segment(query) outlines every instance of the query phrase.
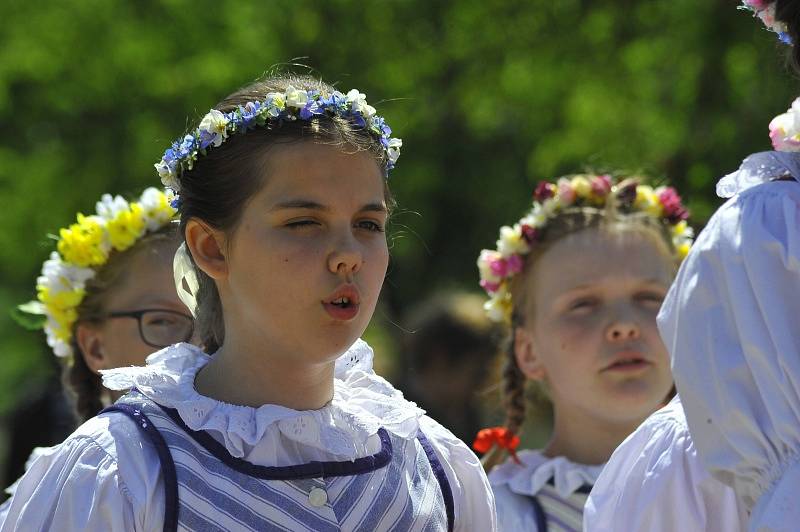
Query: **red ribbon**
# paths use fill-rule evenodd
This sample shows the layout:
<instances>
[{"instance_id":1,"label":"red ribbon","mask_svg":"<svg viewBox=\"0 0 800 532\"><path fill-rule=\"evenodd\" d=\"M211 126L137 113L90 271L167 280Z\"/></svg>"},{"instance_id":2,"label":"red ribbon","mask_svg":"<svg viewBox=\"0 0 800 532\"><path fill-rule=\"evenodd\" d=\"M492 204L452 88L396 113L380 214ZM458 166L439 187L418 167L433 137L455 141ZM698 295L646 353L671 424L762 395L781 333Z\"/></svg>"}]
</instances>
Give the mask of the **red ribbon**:
<instances>
[{"instance_id":1,"label":"red ribbon","mask_svg":"<svg viewBox=\"0 0 800 532\"><path fill-rule=\"evenodd\" d=\"M480 430L477 435L472 447L478 452L485 453L492 449L496 445L503 449L507 450L516 463L520 463L515 451L520 442L520 438L511 431L504 427L493 427Z\"/></svg>"}]
</instances>

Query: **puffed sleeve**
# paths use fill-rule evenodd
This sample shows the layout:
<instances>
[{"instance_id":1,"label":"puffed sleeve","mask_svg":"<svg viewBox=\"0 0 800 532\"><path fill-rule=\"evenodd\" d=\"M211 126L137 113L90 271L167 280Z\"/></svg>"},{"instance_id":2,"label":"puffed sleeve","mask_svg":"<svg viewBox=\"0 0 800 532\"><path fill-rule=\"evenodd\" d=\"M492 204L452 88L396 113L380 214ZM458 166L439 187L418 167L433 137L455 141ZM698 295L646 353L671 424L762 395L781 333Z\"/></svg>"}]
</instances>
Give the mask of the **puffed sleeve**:
<instances>
[{"instance_id":1,"label":"puffed sleeve","mask_svg":"<svg viewBox=\"0 0 800 532\"><path fill-rule=\"evenodd\" d=\"M714 214L684 262L658 317L660 332L673 358L673 372L700 459L714 477L733 487L747 513L752 511L751 530L794 530L800 522L800 505L795 502L800 479L800 305L800 182L778 181L753 186L731 199Z\"/></svg>"},{"instance_id":2,"label":"puffed sleeve","mask_svg":"<svg viewBox=\"0 0 800 532\"><path fill-rule=\"evenodd\" d=\"M453 493L455 522L454 531L483 531L492 532L497 530L494 496L483 468L477 456L460 440L449 431L426 416L420 419L420 426L425 435L431 443L442 465Z\"/></svg>"},{"instance_id":3,"label":"puffed sleeve","mask_svg":"<svg viewBox=\"0 0 800 532\"><path fill-rule=\"evenodd\" d=\"M17 484L14 496L7 503L5 518L0 528L0 532L40 530L79 531L116 531L153 530L163 527L163 487L156 465L142 463L142 446L135 425L116 427L114 431L107 431L108 418L95 418L80 428L52 452L39 457ZM119 456L130 465L120 467ZM126 437L124 441L117 441L120 434Z\"/></svg>"},{"instance_id":4,"label":"puffed sleeve","mask_svg":"<svg viewBox=\"0 0 800 532\"><path fill-rule=\"evenodd\" d=\"M675 398L669 405L649 418L616 449L593 487L584 509L584 532L637 531L660 532L687 531L736 532L744 529L743 520L732 489L714 480L698 461L696 450L686 425L679 398Z\"/></svg>"}]
</instances>

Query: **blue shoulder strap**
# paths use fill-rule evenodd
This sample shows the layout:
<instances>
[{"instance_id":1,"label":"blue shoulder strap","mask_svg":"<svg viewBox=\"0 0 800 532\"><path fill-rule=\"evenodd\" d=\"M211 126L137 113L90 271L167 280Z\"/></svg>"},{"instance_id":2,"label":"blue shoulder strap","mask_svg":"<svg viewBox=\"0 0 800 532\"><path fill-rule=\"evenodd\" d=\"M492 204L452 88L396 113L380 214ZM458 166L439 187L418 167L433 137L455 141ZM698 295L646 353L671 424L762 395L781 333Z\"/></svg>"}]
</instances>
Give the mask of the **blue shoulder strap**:
<instances>
[{"instance_id":1,"label":"blue shoulder strap","mask_svg":"<svg viewBox=\"0 0 800 532\"><path fill-rule=\"evenodd\" d=\"M435 476L440 486L443 497L447 515L448 523L448 532L452 532L454 528L454 502L451 487L442 466L429 441L421 431L418 431L417 438L425 452Z\"/></svg>"},{"instance_id":2,"label":"blue shoulder strap","mask_svg":"<svg viewBox=\"0 0 800 532\"><path fill-rule=\"evenodd\" d=\"M165 488L165 503L164 532L176 532L178 519L178 489L175 465L168 447L162 435L142 411L132 405L124 403L117 403L104 409L101 413L114 412L119 412L129 417L153 444L157 452L161 467Z\"/></svg>"},{"instance_id":3,"label":"blue shoulder strap","mask_svg":"<svg viewBox=\"0 0 800 532\"><path fill-rule=\"evenodd\" d=\"M538 532L547 532L547 519L546 514L536 496L531 497L537 528Z\"/></svg>"}]
</instances>

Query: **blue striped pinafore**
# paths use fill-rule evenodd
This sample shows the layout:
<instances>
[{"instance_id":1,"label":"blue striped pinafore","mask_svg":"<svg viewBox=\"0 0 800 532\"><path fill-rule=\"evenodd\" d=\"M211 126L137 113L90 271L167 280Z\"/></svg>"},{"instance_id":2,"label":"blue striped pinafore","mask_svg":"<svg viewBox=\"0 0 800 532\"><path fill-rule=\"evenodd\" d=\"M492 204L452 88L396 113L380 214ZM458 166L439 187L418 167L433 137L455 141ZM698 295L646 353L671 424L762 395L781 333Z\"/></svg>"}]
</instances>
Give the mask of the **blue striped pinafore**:
<instances>
[{"instance_id":1,"label":"blue striped pinafore","mask_svg":"<svg viewBox=\"0 0 800 532\"><path fill-rule=\"evenodd\" d=\"M131 418L154 445L158 453L165 485L165 531L209 531L213 530L266 531L284 530L317 532L360 531L451 531L453 526L453 497L448 481L430 443L420 431L415 439L402 439L380 428L381 450L374 455L343 462L311 462L295 466L277 467L258 466L230 455L224 446L205 432L191 430L174 410L161 406L134 390L103 412L119 412Z\"/></svg>"}]
</instances>

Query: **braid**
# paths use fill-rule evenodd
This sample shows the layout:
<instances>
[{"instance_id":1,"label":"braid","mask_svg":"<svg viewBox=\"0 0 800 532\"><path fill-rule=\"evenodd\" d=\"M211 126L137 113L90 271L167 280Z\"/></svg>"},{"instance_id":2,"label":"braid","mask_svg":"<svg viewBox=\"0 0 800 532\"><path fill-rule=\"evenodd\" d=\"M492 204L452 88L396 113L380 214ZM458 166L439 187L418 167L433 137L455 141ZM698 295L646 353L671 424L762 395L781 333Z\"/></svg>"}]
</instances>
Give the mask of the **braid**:
<instances>
[{"instance_id":1,"label":"braid","mask_svg":"<svg viewBox=\"0 0 800 532\"><path fill-rule=\"evenodd\" d=\"M506 359L503 370L503 387L504 405L506 413L505 425L507 429L516 434L524 422L526 405L524 395L526 378L519 368L517 364L514 346L514 329L512 329L511 335L506 350Z\"/></svg>"},{"instance_id":2,"label":"braid","mask_svg":"<svg viewBox=\"0 0 800 532\"><path fill-rule=\"evenodd\" d=\"M525 420L526 400L524 395L526 379L517 364L515 350L515 332L517 320L514 318L505 350L506 356L502 374L503 384L502 391L504 404L506 413L505 428L516 435ZM494 467L504 461L506 456L506 451L498 446L494 446L484 456L481 460L484 470L488 472Z\"/></svg>"},{"instance_id":3,"label":"braid","mask_svg":"<svg viewBox=\"0 0 800 532\"><path fill-rule=\"evenodd\" d=\"M72 363L65 366L62 379L65 384L64 388L68 391L74 402L74 408L80 422L84 422L98 414L103 407L101 397L104 390L100 376L91 371L87 365L76 342L73 337L72 343L73 350Z\"/></svg>"}]
</instances>

